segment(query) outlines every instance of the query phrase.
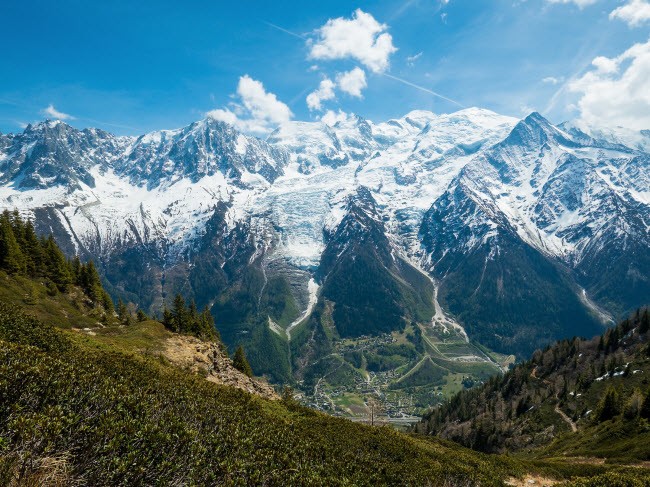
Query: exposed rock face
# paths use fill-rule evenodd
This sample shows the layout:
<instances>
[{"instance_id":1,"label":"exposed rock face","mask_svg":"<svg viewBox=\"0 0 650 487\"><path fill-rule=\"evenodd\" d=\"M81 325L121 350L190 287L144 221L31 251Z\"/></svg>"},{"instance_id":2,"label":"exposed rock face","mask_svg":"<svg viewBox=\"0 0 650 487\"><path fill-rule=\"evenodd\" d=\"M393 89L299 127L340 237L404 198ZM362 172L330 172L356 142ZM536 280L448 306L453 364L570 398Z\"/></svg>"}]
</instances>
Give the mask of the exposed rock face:
<instances>
[{"instance_id":1,"label":"exposed rock face","mask_svg":"<svg viewBox=\"0 0 650 487\"><path fill-rule=\"evenodd\" d=\"M231 359L227 357L216 343L202 341L190 336L176 335L166 340L163 356L178 366L186 368L197 374L206 374L206 380L219 384L237 388L267 399L278 400L279 396L270 385L261 379L248 377L234 367Z\"/></svg>"}]
</instances>

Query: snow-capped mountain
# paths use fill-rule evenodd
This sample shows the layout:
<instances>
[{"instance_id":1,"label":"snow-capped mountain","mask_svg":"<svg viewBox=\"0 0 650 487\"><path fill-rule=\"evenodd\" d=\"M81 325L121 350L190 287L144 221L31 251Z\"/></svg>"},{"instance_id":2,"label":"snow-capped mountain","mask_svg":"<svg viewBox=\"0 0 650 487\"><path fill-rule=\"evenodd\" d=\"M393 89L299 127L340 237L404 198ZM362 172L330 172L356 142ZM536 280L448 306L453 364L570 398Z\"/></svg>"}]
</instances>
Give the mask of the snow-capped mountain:
<instances>
[{"instance_id":1,"label":"snow-capped mountain","mask_svg":"<svg viewBox=\"0 0 650 487\"><path fill-rule=\"evenodd\" d=\"M443 115L418 110L398 119L377 123L353 116L334 125L293 121L278 128L264 141L241 134L229 125L208 118L176 130L154 132L140 137L117 137L94 128L79 131L63 123L46 121L17 134L0 135L0 206L32 215L41 231L52 231L66 251L97 259L111 292L154 312L171 293L180 292L212 307L229 341L292 339L287 329L322 314L327 306L353 317L370 304L355 301L355 292L363 288L364 300L390 296L400 317L426 321L440 305L450 313L445 319L466 326L470 336L501 350L523 353L543 339L596 332L602 319L645 303L650 295L650 139L647 133L617 129L596 129L569 122L556 127L536 113L521 121L476 108ZM338 275L336 288L326 283L331 275Z\"/></svg>"}]
</instances>

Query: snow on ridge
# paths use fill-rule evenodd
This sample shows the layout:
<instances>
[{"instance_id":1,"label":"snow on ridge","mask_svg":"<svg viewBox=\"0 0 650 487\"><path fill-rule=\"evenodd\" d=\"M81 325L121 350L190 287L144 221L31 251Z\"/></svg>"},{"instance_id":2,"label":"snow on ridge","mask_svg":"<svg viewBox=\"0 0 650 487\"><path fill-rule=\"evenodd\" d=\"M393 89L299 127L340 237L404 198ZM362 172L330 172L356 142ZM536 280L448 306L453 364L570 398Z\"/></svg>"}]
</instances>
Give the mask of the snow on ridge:
<instances>
[{"instance_id":1,"label":"snow on ridge","mask_svg":"<svg viewBox=\"0 0 650 487\"><path fill-rule=\"evenodd\" d=\"M61 210L84 242L100 241L104 253L128 239L163 240L172 246L171 256L180 255L201 232L219 200L230 205L225 219L230 227L243 220L252 220L254 229L274 228L276 253L298 268L311 269L317 266L325 244L323 230L333 230L345 216L345 199L361 185L370 190L392 242L409 256L419 251L418 229L424 214L459 178L472 187L476 198L497 209L525 241L547 253L565 258L585 247L584 240L574 237L585 224L596 230L604 224L604 211L592 210L610 193L647 206L649 201L647 155L621 151L619 147L565 147L556 143L527 152L520 146L499 147L499 143L507 138L519 120L479 108L468 108L448 115L416 110L401 118L375 124L355 116L332 127L319 122L291 122L276 129L265 142L241 134L222 124L231 151L242 161L254 156L255 163L235 178L230 173L199 171L192 178L181 172L169 177L163 164L161 184L149 186L123 177L111 161L90 169L96 187L83 184L72 191L59 187L19 192L8 185L0 187L0 206L32 209L44 206L64 205ZM182 129L153 132L137 138L115 138L128 156L139 145L160 145L182 136L188 143L201 138L210 121L203 120ZM569 165L583 164L585 187L572 187L563 180L561 165L570 157ZM288 151L288 161L277 162L259 144ZM271 167L281 170L275 179L266 177L259 171ZM568 126L559 132L564 137L572 137ZM205 154L210 161L217 160L220 154ZM499 160L498 167L488 160L486 154Z\"/></svg>"}]
</instances>

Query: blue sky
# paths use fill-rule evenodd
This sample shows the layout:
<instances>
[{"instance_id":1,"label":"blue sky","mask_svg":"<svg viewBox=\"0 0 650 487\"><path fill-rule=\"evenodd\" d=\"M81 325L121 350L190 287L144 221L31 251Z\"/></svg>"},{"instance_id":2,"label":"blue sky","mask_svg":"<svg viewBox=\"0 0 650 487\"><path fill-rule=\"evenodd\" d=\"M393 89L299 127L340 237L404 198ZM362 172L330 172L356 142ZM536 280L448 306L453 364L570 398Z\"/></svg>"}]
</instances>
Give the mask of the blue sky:
<instances>
[{"instance_id":1,"label":"blue sky","mask_svg":"<svg viewBox=\"0 0 650 487\"><path fill-rule=\"evenodd\" d=\"M4 48L0 85L0 132L17 132L27 123L58 117L77 127L97 126L118 134L137 134L158 129L179 127L212 113L215 117L231 121L247 131L262 134L284 120L331 120L352 113L377 121L401 116L416 108L448 113L463 107L478 106L518 117L536 109L555 122L581 117L588 121L650 128L650 6L647 0L444 0L288 2L245 1L165 2L7 1L0 19L0 40Z\"/></svg>"}]
</instances>

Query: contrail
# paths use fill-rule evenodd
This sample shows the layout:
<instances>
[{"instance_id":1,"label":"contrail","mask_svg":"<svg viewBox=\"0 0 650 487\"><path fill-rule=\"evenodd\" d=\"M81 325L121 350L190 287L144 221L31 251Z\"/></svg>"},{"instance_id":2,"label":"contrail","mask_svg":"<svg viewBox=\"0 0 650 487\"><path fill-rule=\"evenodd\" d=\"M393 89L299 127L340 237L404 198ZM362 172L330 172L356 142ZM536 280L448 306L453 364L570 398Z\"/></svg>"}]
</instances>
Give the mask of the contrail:
<instances>
[{"instance_id":1,"label":"contrail","mask_svg":"<svg viewBox=\"0 0 650 487\"><path fill-rule=\"evenodd\" d=\"M78 120L86 121L94 124L98 124L119 128L126 129L134 131L137 131L142 130L141 129L127 125L118 124L114 123L106 122L90 118L83 117L79 117Z\"/></svg>"},{"instance_id":2,"label":"contrail","mask_svg":"<svg viewBox=\"0 0 650 487\"><path fill-rule=\"evenodd\" d=\"M460 103L456 101L424 87L420 86L401 78L385 73L380 73L381 75L397 81L409 86L413 87L417 89L430 94L447 101L452 103L462 108L467 108Z\"/></svg>"},{"instance_id":3,"label":"contrail","mask_svg":"<svg viewBox=\"0 0 650 487\"><path fill-rule=\"evenodd\" d=\"M379 73L379 74L417 89L435 96L439 98L454 104L462 108L466 108L465 106L458 102L438 93L424 87L420 86L401 78L385 73ZM265 24L287 34L292 36L306 41L308 38L304 36L288 30L284 28L267 21L262 20Z\"/></svg>"},{"instance_id":4,"label":"contrail","mask_svg":"<svg viewBox=\"0 0 650 487\"><path fill-rule=\"evenodd\" d=\"M307 37L304 36L293 32L283 28L267 21L262 20L263 23L274 28L292 36L299 38L303 40L307 40Z\"/></svg>"}]
</instances>

